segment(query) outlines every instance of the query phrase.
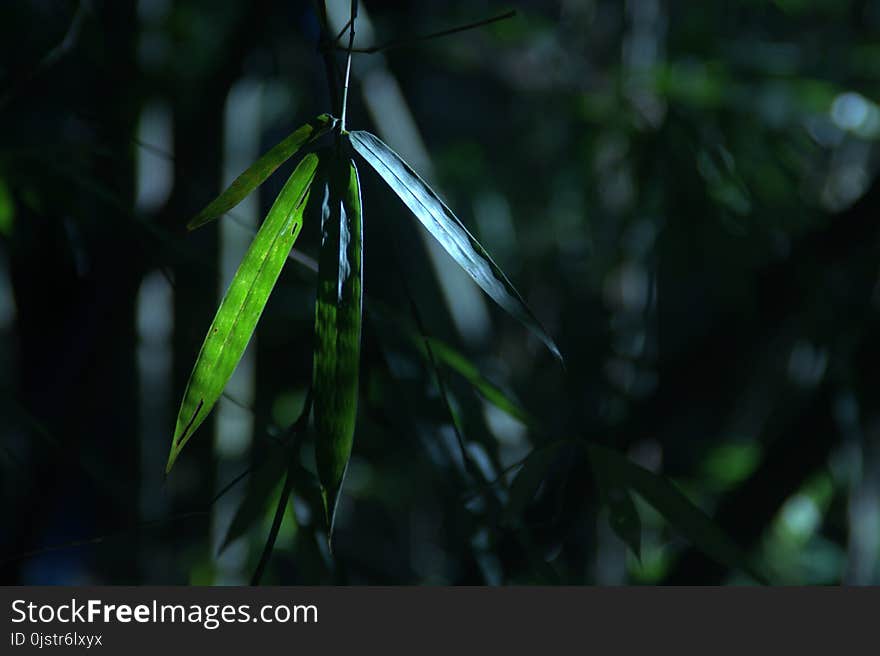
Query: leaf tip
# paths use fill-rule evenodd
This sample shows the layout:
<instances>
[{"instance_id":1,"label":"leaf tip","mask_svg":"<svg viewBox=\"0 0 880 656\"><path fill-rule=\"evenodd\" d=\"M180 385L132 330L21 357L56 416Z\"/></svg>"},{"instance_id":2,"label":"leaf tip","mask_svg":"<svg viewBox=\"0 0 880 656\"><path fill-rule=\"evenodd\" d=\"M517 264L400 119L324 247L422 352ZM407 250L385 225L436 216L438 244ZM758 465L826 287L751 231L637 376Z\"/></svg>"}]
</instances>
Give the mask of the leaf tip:
<instances>
[{"instance_id":1,"label":"leaf tip","mask_svg":"<svg viewBox=\"0 0 880 656\"><path fill-rule=\"evenodd\" d=\"M532 326L533 332L546 347L559 363L564 372L567 370L565 359L559 348L555 342L547 333L539 323L536 327Z\"/></svg>"},{"instance_id":2,"label":"leaf tip","mask_svg":"<svg viewBox=\"0 0 880 656\"><path fill-rule=\"evenodd\" d=\"M210 217L206 217L204 210L190 220L186 225L187 231L191 232L199 228L205 224Z\"/></svg>"},{"instance_id":3,"label":"leaf tip","mask_svg":"<svg viewBox=\"0 0 880 656\"><path fill-rule=\"evenodd\" d=\"M332 537L334 529L336 510L339 498L339 488L331 489L322 486L321 493L322 499L324 503L324 515L328 547L332 553Z\"/></svg>"}]
</instances>

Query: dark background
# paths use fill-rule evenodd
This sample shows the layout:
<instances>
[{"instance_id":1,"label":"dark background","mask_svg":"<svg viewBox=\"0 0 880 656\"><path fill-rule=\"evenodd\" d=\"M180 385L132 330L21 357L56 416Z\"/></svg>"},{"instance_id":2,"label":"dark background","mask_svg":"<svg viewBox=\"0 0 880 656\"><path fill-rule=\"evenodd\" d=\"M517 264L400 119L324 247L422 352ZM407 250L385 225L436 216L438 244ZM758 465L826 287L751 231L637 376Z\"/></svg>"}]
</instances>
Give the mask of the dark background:
<instances>
[{"instance_id":1,"label":"dark background","mask_svg":"<svg viewBox=\"0 0 880 656\"><path fill-rule=\"evenodd\" d=\"M534 495L512 499L508 486L522 457L560 441L589 440L605 444L675 481L777 584L880 583L880 410L878 406L880 201L876 143L880 133L880 2L833 0L466 2L363 2L358 44L365 46L424 34L516 9L517 17L465 33L372 55L356 55L348 126L375 131L435 185L517 285L567 357L565 370L523 328L462 280L450 258L430 258L421 227L363 163L367 298L359 422L331 560L308 490L296 490L264 581L289 584L742 583L752 580L707 558L639 496L643 552L638 560L612 532L589 465L566 448L551 449ZM162 476L177 405L213 312L251 237L246 227L263 216L292 168L290 162L231 216L191 234L183 227L235 174L304 121L331 108L311 3L285 0L41 1L0 5L0 559L3 583L245 583L259 559L277 497L277 440L301 408L310 376L314 278L308 267L289 261L226 397L193 439L167 480ZM433 370L396 326L414 322L405 289L411 290L427 332L453 346L538 420L543 429L529 429L488 403L460 375L442 372L470 456L465 466ZM249 492L259 498L252 527L218 556L230 519ZM311 222L296 248L314 258L318 228ZM214 501L225 485L251 466L257 471ZM348 2L332 0L331 15L346 15ZM311 442L306 439L300 458L312 469Z\"/></svg>"}]
</instances>

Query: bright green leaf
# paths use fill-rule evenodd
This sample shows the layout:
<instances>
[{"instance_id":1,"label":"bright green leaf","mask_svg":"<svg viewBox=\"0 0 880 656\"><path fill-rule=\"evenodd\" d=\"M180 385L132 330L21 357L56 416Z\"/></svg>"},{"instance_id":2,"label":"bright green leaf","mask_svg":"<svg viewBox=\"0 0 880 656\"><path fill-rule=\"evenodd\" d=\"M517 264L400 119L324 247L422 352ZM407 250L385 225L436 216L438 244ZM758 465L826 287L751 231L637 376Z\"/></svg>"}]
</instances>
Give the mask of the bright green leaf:
<instances>
[{"instance_id":1,"label":"bright green leaf","mask_svg":"<svg viewBox=\"0 0 880 656\"><path fill-rule=\"evenodd\" d=\"M166 472L170 471L181 450L212 409L236 367L250 339L288 255L302 228L303 212L308 200L318 161L318 155L309 154L300 163L283 188L244 257L228 289L205 339L186 389L179 412Z\"/></svg>"},{"instance_id":2,"label":"bright green leaf","mask_svg":"<svg viewBox=\"0 0 880 656\"><path fill-rule=\"evenodd\" d=\"M315 319L315 346L313 372L314 411L317 431L316 446L316 461L323 494L328 537L331 535L339 491L343 481L351 453L357 412L359 355L362 317L362 212L358 173L353 161L336 158L327 168L322 211L321 245L319 259L319 275Z\"/></svg>"},{"instance_id":3,"label":"bright green leaf","mask_svg":"<svg viewBox=\"0 0 880 656\"><path fill-rule=\"evenodd\" d=\"M237 205L257 187L263 183L274 171L303 147L314 141L331 129L335 121L330 115L322 114L299 128L263 155L258 160L242 173L215 199L187 224L187 228L192 231L226 213Z\"/></svg>"},{"instance_id":4,"label":"bright green leaf","mask_svg":"<svg viewBox=\"0 0 880 656\"><path fill-rule=\"evenodd\" d=\"M443 203L437 195L398 155L379 139L368 132L355 131L348 134L354 148L388 184L426 228L452 257L493 300L537 335L553 354L562 361L562 357L557 347L507 277L451 210Z\"/></svg>"}]
</instances>

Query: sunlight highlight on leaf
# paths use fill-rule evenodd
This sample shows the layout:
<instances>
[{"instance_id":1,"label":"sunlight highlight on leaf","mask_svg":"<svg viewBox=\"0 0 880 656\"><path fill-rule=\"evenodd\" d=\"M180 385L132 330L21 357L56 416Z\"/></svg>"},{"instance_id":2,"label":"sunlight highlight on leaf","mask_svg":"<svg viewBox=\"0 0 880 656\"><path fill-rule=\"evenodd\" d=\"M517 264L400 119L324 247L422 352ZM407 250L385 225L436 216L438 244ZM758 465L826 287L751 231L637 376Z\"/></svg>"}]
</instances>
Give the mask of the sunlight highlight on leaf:
<instances>
[{"instance_id":1,"label":"sunlight highlight on leaf","mask_svg":"<svg viewBox=\"0 0 880 656\"><path fill-rule=\"evenodd\" d=\"M166 470L170 471L181 450L212 409L236 367L250 339L285 262L302 228L303 212L309 198L310 188L318 163L318 155L310 154L303 159L283 188L244 257L229 287L206 337L187 386L179 412Z\"/></svg>"},{"instance_id":2,"label":"sunlight highlight on leaf","mask_svg":"<svg viewBox=\"0 0 880 656\"><path fill-rule=\"evenodd\" d=\"M486 251L437 195L399 156L377 137L365 131L349 132L350 142L354 148L388 184L432 235L481 288L503 308L532 331L561 362L562 358L560 351L507 277L494 262Z\"/></svg>"},{"instance_id":3,"label":"sunlight highlight on leaf","mask_svg":"<svg viewBox=\"0 0 880 656\"><path fill-rule=\"evenodd\" d=\"M348 159L334 159L328 168L322 208L322 236L319 260L319 277L315 316L315 346L313 372L313 383L315 422L317 430L316 459L322 489L328 541L332 532L339 492L346 472L352 448L357 413L360 346L362 315L362 214L359 179L354 162Z\"/></svg>"},{"instance_id":4,"label":"sunlight highlight on leaf","mask_svg":"<svg viewBox=\"0 0 880 656\"><path fill-rule=\"evenodd\" d=\"M189 230L194 230L226 213L237 205L257 187L263 183L275 170L306 145L313 142L333 127L335 120L325 113L299 128L263 155L258 160L242 173L216 198L186 225Z\"/></svg>"}]
</instances>

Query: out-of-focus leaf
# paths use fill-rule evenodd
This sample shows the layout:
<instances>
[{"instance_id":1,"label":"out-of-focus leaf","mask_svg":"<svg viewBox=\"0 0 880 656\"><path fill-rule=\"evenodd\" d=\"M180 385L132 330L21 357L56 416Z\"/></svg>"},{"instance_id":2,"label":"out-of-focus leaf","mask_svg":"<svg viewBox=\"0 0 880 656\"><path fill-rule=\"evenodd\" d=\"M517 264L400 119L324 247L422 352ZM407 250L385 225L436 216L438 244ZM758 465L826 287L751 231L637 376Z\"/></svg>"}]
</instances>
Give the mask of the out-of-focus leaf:
<instances>
[{"instance_id":1,"label":"out-of-focus leaf","mask_svg":"<svg viewBox=\"0 0 880 656\"><path fill-rule=\"evenodd\" d=\"M316 140L333 127L334 119L325 113L299 128L263 155L239 176L217 197L186 225L189 230L194 230L224 214L236 206L256 188L266 180L274 171L303 147Z\"/></svg>"},{"instance_id":2,"label":"out-of-focus leaf","mask_svg":"<svg viewBox=\"0 0 880 656\"><path fill-rule=\"evenodd\" d=\"M746 572L758 581L766 582L765 578L755 571L749 564L743 552L715 523L709 516L693 503L667 478L653 473L633 463L620 453L597 445L589 445L588 454L595 466L603 468L608 476L614 480L616 485L624 486L633 490L658 512L680 533L711 558L728 567Z\"/></svg>"},{"instance_id":3,"label":"out-of-focus leaf","mask_svg":"<svg viewBox=\"0 0 880 656\"><path fill-rule=\"evenodd\" d=\"M485 377L474 363L452 346L436 338L428 337L427 340L435 359L460 375L490 403L510 416L526 425L533 427L537 426L537 420L503 390ZM370 299L368 304L371 309L371 316L380 318L383 322L393 325L419 352L423 357L427 357L425 338L410 324L380 302Z\"/></svg>"},{"instance_id":4,"label":"out-of-focus leaf","mask_svg":"<svg viewBox=\"0 0 880 656\"><path fill-rule=\"evenodd\" d=\"M303 212L308 200L318 161L317 154L309 154L302 161L285 184L244 257L223 299L203 344L187 386L179 412L166 470L170 471L181 450L212 409L238 363L250 339L290 251L302 228Z\"/></svg>"},{"instance_id":5,"label":"out-of-focus leaf","mask_svg":"<svg viewBox=\"0 0 880 656\"><path fill-rule=\"evenodd\" d=\"M515 517L521 514L528 506L535 496L549 469L560 455L561 451L568 446L569 442L559 442L533 450L526 459L511 484L507 508L507 512L510 517Z\"/></svg>"},{"instance_id":6,"label":"out-of-focus leaf","mask_svg":"<svg viewBox=\"0 0 880 656\"><path fill-rule=\"evenodd\" d=\"M319 522L323 514L323 506L324 502L320 483L314 473L308 470L299 463L291 463L289 470L292 479L293 489L296 494L307 504L309 511L315 519L310 521Z\"/></svg>"},{"instance_id":7,"label":"out-of-focus leaf","mask_svg":"<svg viewBox=\"0 0 880 656\"><path fill-rule=\"evenodd\" d=\"M537 335L552 353L561 361L562 357L556 345L506 276L450 209L443 203L437 195L398 155L379 139L368 132L355 131L349 133L349 139L354 148L389 185L425 227L454 259L493 300Z\"/></svg>"},{"instance_id":8,"label":"out-of-focus leaf","mask_svg":"<svg viewBox=\"0 0 880 656\"><path fill-rule=\"evenodd\" d=\"M273 492L277 487L287 466L287 459L284 455L283 449L278 449L278 453L272 454L262 466L251 474L251 479L244 497L229 526L219 552L225 550L230 543L242 536L265 515L273 496Z\"/></svg>"},{"instance_id":9,"label":"out-of-focus leaf","mask_svg":"<svg viewBox=\"0 0 880 656\"><path fill-rule=\"evenodd\" d=\"M609 465L604 457L603 451L591 452L590 462L603 500L608 508L609 514L608 520L611 527L618 536L632 551L637 559L641 560L641 522L638 512L628 489L612 473L613 465Z\"/></svg>"},{"instance_id":10,"label":"out-of-focus leaf","mask_svg":"<svg viewBox=\"0 0 880 656\"><path fill-rule=\"evenodd\" d=\"M359 357L362 316L362 217L359 178L354 161L336 156L326 169L322 214L322 236L319 260L319 275L315 319L315 346L313 372L314 411L317 431L316 446L316 462L323 493L325 517L329 540L332 530L338 496L350 458L357 414Z\"/></svg>"},{"instance_id":11,"label":"out-of-focus leaf","mask_svg":"<svg viewBox=\"0 0 880 656\"><path fill-rule=\"evenodd\" d=\"M463 377L493 405L524 424L533 426L537 424L536 420L525 410L514 401L502 390L482 375L476 366L454 348L435 338L426 338L436 359ZM413 342L422 353L426 353L425 340L417 335L413 335Z\"/></svg>"},{"instance_id":12,"label":"out-of-focus leaf","mask_svg":"<svg viewBox=\"0 0 880 656\"><path fill-rule=\"evenodd\" d=\"M0 177L0 235L7 237L11 236L12 232L14 217L14 206L10 191L5 181Z\"/></svg>"}]
</instances>

